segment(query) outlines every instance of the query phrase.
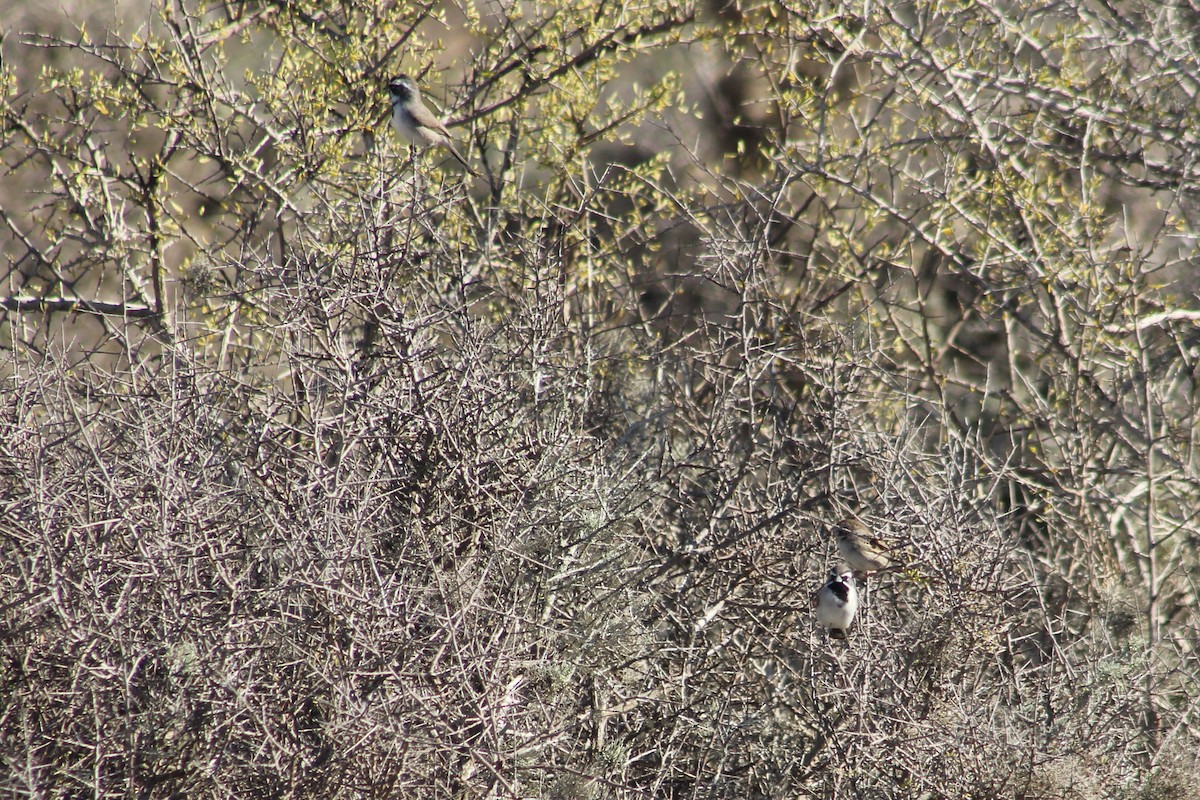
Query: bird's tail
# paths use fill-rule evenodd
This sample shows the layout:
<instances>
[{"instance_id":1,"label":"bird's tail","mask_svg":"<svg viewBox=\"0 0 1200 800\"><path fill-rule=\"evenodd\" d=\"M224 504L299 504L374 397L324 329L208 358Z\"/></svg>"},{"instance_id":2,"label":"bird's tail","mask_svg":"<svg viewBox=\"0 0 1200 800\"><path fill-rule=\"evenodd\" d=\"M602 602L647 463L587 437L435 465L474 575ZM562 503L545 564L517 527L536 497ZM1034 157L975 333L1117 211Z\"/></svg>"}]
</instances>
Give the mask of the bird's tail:
<instances>
[{"instance_id":1,"label":"bird's tail","mask_svg":"<svg viewBox=\"0 0 1200 800\"><path fill-rule=\"evenodd\" d=\"M479 173L472 167L454 145L448 142L447 143L447 147L454 158L474 177L479 177Z\"/></svg>"}]
</instances>

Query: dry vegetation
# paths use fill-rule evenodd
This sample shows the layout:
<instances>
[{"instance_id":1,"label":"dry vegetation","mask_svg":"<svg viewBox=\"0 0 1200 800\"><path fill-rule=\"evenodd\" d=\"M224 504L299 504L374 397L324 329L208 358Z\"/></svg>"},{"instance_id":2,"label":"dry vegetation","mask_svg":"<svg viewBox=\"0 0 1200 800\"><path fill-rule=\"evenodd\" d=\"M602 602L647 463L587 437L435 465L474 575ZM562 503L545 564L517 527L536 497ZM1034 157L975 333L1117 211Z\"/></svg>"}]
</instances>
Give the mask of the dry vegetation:
<instances>
[{"instance_id":1,"label":"dry vegetation","mask_svg":"<svg viewBox=\"0 0 1200 800\"><path fill-rule=\"evenodd\" d=\"M1200 190L1200 15L1184 0L1120 4L791 2L442 4L168 0L87 25L23 5L0 48L0 794L13 797L578 798L1200 798L1200 557L1200 310L1196 213ZM854 510L902 551L901 568L868 581L865 608L848 643L832 642L814 625L808 601L835 555L827 526ZM471 180L434 150L411 159L385 124L387 76L416 74L482 177Z\"/></svg>"}]
</instances>

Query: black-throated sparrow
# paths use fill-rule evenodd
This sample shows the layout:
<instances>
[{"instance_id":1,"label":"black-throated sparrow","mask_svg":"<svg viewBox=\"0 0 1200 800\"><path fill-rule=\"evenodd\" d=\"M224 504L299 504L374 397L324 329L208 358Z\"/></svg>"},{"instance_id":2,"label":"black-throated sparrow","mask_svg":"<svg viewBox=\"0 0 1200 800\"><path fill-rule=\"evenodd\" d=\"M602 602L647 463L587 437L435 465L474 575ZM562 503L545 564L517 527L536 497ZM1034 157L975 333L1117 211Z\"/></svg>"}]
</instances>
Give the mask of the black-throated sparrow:
<instances>
[{"instance_id":1,"label":"black-throated sparrow","mask_svg":"<svg viewBox=\"0 0 1200 800\"><path fill-rule=\"evenodd\" d=\"M443 122L421 101L419 89L408 75L401 75L389 80L388 87L392 108L391 118L394 128L405 139L418 146L440 145L446 147L450 153L471 175L479 175L456 149Z\"/></svg>"},{"instance_id":2,"label":"black-throated sparrow","mask_svg":"<svg viewBox=\"0 0 1200 800\"><path fill-rule=\"evenodd\" d=\"M830 638L844 639L857 611L858 601L852 572L847 570L830 569L827 582L817 591L814 602L817 621L824 627L829 629Z\"/></svg>"}]
</instances>

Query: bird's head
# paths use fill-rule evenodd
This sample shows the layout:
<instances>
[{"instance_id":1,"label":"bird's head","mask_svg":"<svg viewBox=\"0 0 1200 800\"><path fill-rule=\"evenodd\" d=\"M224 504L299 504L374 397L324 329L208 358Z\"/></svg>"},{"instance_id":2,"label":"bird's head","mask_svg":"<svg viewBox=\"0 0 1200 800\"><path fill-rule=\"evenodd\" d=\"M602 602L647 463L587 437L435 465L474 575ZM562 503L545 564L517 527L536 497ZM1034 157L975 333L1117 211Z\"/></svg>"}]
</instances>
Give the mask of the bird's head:
<instances>
[{"instance_id":1,"label":"bird's head","mask_svg":"<svg viewBox=\"0 0 1200 800\"><path fill-rule=\"evenodd\" d=\"M853 579L853 571L843 566L829 569L828 580L831 583L842 583L850 586Z\"/></svg>"},{"instance_id":2,"label":"bird's head","mask_svg":"<svg viewBox=\"0 0 1200 800\"><path fill-rule=\"evenodd\" d=\"M409 76L405 75L400 75L391 79L388 83L388 88L391 98L392 104L401 103L408 103L418 97L418 91L415 85Z\"/></svg>"},{"instance_id":3,"label":"bird's head","mask_svg":"<svg viewBox=\"0 0 1200 800\"><path fill-rule=\"evenodd\" d=\"M833 528L833 533L838 540L852 540L857 537L862 537L867 535L867 530L861 521L854 517L850 517L836 524Z\"/></svg>"}]
</instances>

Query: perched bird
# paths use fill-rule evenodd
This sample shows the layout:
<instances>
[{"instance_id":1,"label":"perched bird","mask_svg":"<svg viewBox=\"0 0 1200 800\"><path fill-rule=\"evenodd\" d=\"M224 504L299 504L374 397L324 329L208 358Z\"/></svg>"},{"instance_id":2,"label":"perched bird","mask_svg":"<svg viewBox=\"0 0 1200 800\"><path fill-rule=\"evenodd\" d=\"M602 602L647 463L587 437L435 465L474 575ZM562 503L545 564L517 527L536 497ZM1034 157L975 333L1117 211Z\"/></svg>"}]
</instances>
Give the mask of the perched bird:
<instances>
[{"instance_id":1,"label":"perched bird","mask_svg":"<svg viewBox=\"0 0 1200 800\"><path fill-rule=\"evenodd\" d=\"M865 575L888 567L892 563L886 548L877 538L872 536L866 526L855 517L849 517L833 527L839 554L844 561L854 570Z\"/></svg>"},{"instance_id":2,"label":"perched bird","mask_svg":"<svg viewBox=\"0 0 1200 800\"><path fill-rule=\"evenodd\" d=\"M831 638L845 639L847 631L854 620L858 605L857 593L854 585L853 574L850 570L831 569L827 581L815 595L815 608L817 621L824 627L829 629Z\"/></svg>"},{"instance_id":3,"label":"perched bird","mask_svg":"<svg viewBox=\"0 0 1200 800\"><path fill-rule=\"evenodd\" d=\"M392 124L401 137L418 146L438 145L446 147L454 158L473 176L479 175L456 149L444 124L420 99L420 91L408 75L401 75L389 81L388 86L392 108Z\"/></svg>"}]
</instances>

